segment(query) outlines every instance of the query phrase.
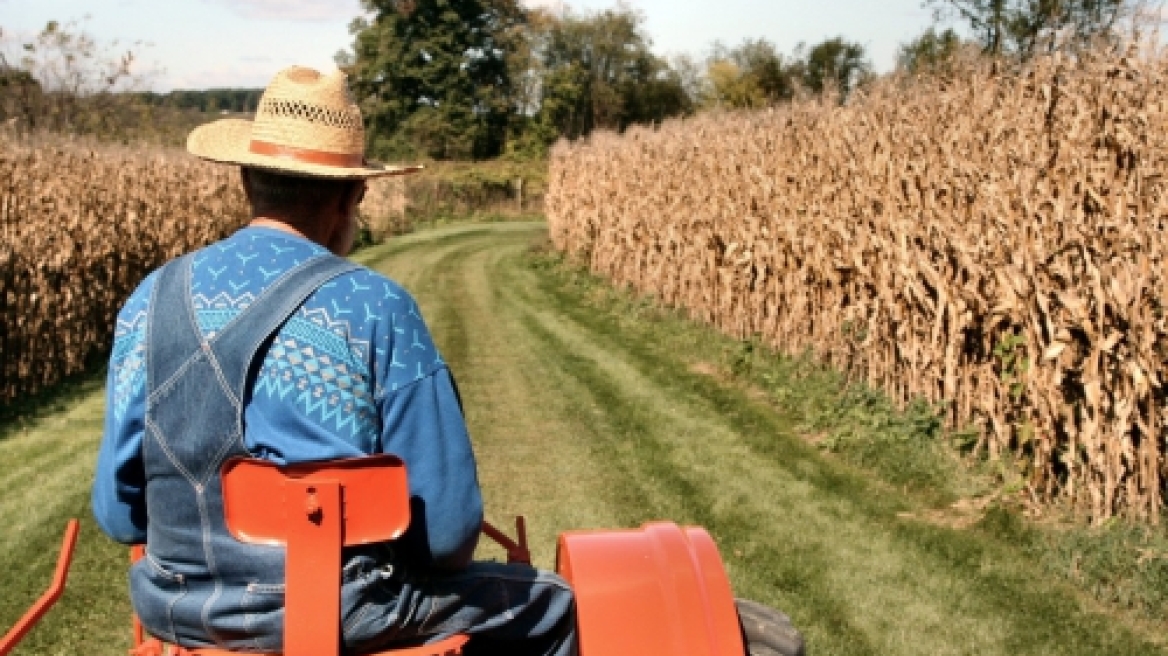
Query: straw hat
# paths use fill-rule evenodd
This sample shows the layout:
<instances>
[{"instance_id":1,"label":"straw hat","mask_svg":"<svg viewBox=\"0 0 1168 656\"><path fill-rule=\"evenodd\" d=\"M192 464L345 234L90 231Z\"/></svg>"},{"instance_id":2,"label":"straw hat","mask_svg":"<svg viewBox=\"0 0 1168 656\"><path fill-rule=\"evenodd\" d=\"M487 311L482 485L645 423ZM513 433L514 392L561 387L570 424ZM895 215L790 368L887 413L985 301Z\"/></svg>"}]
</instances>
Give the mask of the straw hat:
<instances>
[{"instance_id":1,"label":"straw hat","mask_svg":"<svg viewBox=\"0 0 1168 656\"><path fill-rule=\"evenodd\" d=\"M339 71L326 75L309 68L294 66L279 72L262 95L254 121L235 119L223 119L195 128L188 137L187 148L190 153L211 161L261 168L296 176L334 178L364 178L411 173L420 170L421 166L389 167L364 160L365 137L361 113L348 92L345 73Z\"/></svg>"}]
</instances>

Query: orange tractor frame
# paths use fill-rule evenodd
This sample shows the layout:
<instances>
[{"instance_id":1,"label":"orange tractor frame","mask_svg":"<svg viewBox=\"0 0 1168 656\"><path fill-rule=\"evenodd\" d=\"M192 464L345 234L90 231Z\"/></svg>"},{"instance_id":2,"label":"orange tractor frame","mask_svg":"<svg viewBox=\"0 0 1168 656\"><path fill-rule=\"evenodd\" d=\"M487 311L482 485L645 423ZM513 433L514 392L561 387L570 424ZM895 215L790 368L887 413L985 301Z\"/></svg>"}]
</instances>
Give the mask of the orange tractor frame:
<instances>
[{"instance_id":1,"label":"orange tractor frame","mask_svg":"<svg viewBox=\"0 0 1168 656\"><path fill-rule=\"evenodd\" d=\"M635 530L566 532L558 540L557 570L575 589L580 656L627 656L640 653L658 656L744 656L749 641L782 656L802 654L802 639L783 615L756 604L735 600L715 543L705 530L660 521ZM233 536L246 543L286 546L285 656L337 656L340 652L340 573L342 548L398 539L410 524L408 483L404 462L391 454L282 468L260 459L234 459L222 469L226 523ZM77 521L69 522L52 586L0 642L0 656L6 656L62 594L77 536ZM135 617L133 656L231 656L234 652L203 648L184 649L147 636ZM367 656L457 656L469 638L457 634L439 642L379 652ZM517 519L517 542L485 522L483 532L505 548L510 562L530 563L522 517ZM134 557L141 557L142 547L134 548Z\"/></svg>"}]
</instances>

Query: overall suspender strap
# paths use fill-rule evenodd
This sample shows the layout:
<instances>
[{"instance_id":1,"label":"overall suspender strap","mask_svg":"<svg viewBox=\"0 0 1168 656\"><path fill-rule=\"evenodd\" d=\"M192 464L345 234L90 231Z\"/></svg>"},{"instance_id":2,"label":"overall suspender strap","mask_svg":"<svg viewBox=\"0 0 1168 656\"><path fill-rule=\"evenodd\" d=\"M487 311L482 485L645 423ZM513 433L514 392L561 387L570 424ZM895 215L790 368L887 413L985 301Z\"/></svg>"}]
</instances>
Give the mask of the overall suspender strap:
<instances>
[{"instance_id":1,"label":"overall suspender strap","mask_svg":"<svg viewBox=\"0 0 1168 656\"><path fill-rule=\"evenodd\" d=\"M197 322L194 318L191 303L187 297L191 295L190 264L194 254L184 256L165 265L159 270L149 303L145 338L147 354L146 358L148 405L158 392L166 387L176 374L187 367L192 356L199 352L201 339Z\"/></svg>"},{"instance_id":2,"label":"overall suspender strap","mask_svg":"<svg viewBox=\"0 0 1168 656\"><path fill-rule=\"evenodd\" d=\"M243 397L250 369L258 349L271 338L316 290L338 276L359 269L358 265L337 256L326 254L310 260L291 270L271 285L245 310L211 339L209 346L230 386Z\"/></svg>"},{"instance_id":3,"label":"overall suspender strap","mask_svg":"<svg viewBox=\"0 0 1168 656\"><path fill-rule=\"evenodd\" d=\"M150 352L148 359L148 389L152 397L160 391L185 368L187 362L200 356L208 358L223 378L221 382L238 405L243 397L249 371L258 350L316 290L338 276L359 269L359 265L330 254L315 257L290 270L263 291L258 298L210 339L205 338L199 328L190 292L193 258L192 254L175 260L161 269L153 294L147 336Z\"/></svg>"}]
</instances>

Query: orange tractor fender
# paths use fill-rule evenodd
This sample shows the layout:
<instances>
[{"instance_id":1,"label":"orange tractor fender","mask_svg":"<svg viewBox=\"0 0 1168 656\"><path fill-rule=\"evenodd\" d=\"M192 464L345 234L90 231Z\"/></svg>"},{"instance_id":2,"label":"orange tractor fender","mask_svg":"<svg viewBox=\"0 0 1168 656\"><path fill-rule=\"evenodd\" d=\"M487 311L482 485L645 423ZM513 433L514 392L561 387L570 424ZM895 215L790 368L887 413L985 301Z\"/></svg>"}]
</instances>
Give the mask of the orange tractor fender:
<instances>
[{"instance_id":1,"label":"orange tractor fender","mask_svg":"<svg viewBox=\"0 0 1168 656\"><path fill-rule=\"evenodd\" d=\"M653 654L657 656L742 656L745 652L734 597L715 543L702 527L681 527L671 522L657 522L635 530L575 531L562 534L558 541L557 570L572 586L576 595L578 632L581 656L622 656L630 654Z\"/></svg>"}]
</instances>

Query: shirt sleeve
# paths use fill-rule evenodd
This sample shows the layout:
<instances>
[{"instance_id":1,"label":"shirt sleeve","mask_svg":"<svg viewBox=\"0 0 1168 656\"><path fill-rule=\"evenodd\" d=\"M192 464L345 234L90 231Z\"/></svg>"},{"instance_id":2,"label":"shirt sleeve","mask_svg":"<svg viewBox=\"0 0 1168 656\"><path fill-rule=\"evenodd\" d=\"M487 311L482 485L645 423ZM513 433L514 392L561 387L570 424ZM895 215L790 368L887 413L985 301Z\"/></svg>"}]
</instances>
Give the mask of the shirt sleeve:
<instances>
[{"instance_id":1,"label":"shirt sleeve","mask_svg":"<svg viewBox=\"0 0 1168 656\"><path fill-rule=\"evenodd\" d=\"M99 452L91 498L93 512L99 527L113 539L124 544L137 544L146 542L145 472L142 457L146 390L145 353L145 322L150 278L135 293L119 313L106 388L106 410L103 436Z\"/></svg>"},{"instance_id":2,"label":"shirt sleeve","mask_svg":"<svg viewBox=\"0 0 1168 656\"><path fill-rule=\"evenodd\" d=\"M377 404L382 423L378 450L400 456L406 464L411 496L411 525L399 543L402 558L423 568L460 569L469 565L481 531L483 508L475 460L454 379L434 344L415 300L394 283L385 283L384 294L396 301L386 309L387 331L382 340L377 340Z\"/></svg>"},{"instance_id":3,"label":"shirt sleeve","mask_svg":"<svg viewBox=\"0 0 1168 656\"><path fill-rule=\"evenodd\" d=\"M407 559L423 566L441 569L462 569L470 563L481 529L483 514L475 460L453 380L448 369L442 367L431 374L393 393L386 401L383 413L383 450L403 458L407 467L411 498L411 526L400 543Z\"/></svg>"}]
</instances>

